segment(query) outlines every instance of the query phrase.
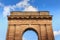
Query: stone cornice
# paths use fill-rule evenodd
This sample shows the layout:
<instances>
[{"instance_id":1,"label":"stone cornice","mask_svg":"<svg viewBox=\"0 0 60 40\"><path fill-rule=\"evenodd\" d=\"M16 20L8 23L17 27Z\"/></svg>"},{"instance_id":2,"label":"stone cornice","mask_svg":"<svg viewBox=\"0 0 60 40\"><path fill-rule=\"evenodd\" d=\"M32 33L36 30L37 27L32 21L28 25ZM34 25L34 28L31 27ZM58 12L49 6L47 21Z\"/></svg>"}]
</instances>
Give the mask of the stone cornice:
<instances>
[{"instance_id":1,"label":"stone cornice","mask_svg":"<svg viewBox=\"0 0 60 40\"><path fill-rule=\"evenodd\" d=\"M7 19L52 19L52 15L11 15L7 17L9 18Z\"/></svg>"}]
</instances>

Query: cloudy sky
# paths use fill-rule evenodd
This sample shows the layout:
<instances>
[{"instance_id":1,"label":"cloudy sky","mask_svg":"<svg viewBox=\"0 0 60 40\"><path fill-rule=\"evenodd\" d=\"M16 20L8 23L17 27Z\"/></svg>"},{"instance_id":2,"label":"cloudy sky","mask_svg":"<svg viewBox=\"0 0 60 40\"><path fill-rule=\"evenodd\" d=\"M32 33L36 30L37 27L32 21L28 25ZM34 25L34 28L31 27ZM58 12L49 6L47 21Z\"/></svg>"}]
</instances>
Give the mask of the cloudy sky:
<instances>
[{"instance_id":1,"label":"cloudy sky","mask_svg":"<svg viewBox=\"0 0 60 40\"><path fill-rule=\"evenodd\" d=\"M52 26L54 26L52 27L53 29L55 40L60 40L60 0L0 0L0 40L5 40L6 38L7 27L8 27L8 20L7 20L7 15L10 15L10 13L11 11L50 11L50 15L53 15ZM27 31L27 32L25 32L25 34L24 34L24 39L23 40L28 40L30 38L31 40L37 40L37 36L36 33L34 31ZM29 37L29 38L27 38L28 36L32 36L31 38ZM31 34L31 35L28 35L28 34ZM36 39L33 39L33 37ZM32 34L31 33L32 33ZM27 35L27 36L26 35ZM33 36L32 35L33 35Z\"/></svg>"}]
</instances>

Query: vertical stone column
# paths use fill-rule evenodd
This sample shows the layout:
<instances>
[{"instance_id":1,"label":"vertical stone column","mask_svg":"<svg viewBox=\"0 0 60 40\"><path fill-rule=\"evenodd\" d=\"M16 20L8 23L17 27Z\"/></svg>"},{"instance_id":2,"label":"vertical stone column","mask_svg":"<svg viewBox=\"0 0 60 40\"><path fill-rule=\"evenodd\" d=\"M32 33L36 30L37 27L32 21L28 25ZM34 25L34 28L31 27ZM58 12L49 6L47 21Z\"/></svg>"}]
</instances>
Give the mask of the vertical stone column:
<instances>
[{"instance_id":1,"label":"vertical stone column","mask_svg":"<svg viewBox=\"0 0 60 40\"><path fill-rule=\"evenodd\" d=\"M44 24L41 24L40 28L41 26L41 40L47 40L46 37L47 37L46 34L46 28Z\"/></svg>"},{"instance_id":2,"label":"vertical stone column","mask_svg":"<svg viewBox=\"0 0 60 40\"><path fill-rule=\"evenodd\" d=\"M41 27L39 23L39 36L38 34L39 39L37 40L41 40Z\"/></svg>"},{"instance_id":3,"label":"vertical stone column","mask_svg":"<svg viewBox=\"0 0 60 40\"><path fill-rule=\"evenodd\" d=\"M48 40L54 40L53 34L52 25L51 24L47 24L46 26L47 30Z\"/></svg>"},{"instance_id":4,"label":"vertical stone column","mask_svg":"<svg viewBox=\"0 0 60 40\"><path fill-rule=\"evenodd\" d=\"M19 25L15 25L15 40L20 40L20 34L21 36L20 31L20 26Z\"/></svg>"},{"instance_id":5,"label":"vertical stone column","mask_svg":"<svg viewBox=\"0 0 60 40\"><path fill-rule=\"evenodd\" d=\"M14 33L15 29L14 25L9 25L8 28L7 40L14 40Z\"/></svg>"}]
</instances>

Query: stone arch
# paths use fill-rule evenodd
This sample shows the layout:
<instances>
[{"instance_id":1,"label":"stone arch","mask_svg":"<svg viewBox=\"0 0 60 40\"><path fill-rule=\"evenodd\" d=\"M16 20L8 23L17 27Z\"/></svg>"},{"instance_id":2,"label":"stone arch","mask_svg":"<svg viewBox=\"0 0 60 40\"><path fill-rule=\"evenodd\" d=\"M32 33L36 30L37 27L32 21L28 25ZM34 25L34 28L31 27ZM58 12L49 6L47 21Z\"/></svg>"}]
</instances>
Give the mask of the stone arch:
<instances>
[{"instance_id":1,"label":"stone arch","mask_svg":"<svg viewBox=\"0 0 60 40\"><path fill-rule=\"evenodd\" d=\"M36 33L37 31L38 36L38 40L54 40L54 37L52 27L52 15L49 15L49 12L47 11L33 12L22 12L14 11L16 12L11 12L11 14L12 15L8 16L8 28L6 40L22 40L22 38L21 38L25 30L30 29L31 28L35 30ZM31 24L31 25L30 26L30 24Z\"/></svg>"},{"instance_id":2,"label":"stone arch","mask_svg":"<svg viewBox=\"0 0 60 40\"><path fill-rule=\"evenodd\" d=\"M33 28L27 28L23 31L22 36L23 38L23 34L27 31L30 30L34 31L37 35L37 36L39 40L39 35L37 30Z\"/></svg>"}]
</instances>

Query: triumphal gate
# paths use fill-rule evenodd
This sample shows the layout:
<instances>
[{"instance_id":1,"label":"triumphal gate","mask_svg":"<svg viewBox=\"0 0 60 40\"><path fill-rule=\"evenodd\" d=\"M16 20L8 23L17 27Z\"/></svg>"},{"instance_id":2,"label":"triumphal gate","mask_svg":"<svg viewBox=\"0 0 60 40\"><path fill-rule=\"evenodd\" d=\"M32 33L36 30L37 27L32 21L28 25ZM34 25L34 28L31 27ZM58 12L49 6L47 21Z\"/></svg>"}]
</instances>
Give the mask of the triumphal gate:
<instances>
[{"instance_id":1,"label":"triumphal gate","mask_svg":"<svg viewBox=\"0 0 60 40\"><path fill-rule=\"evenodd\" d=\"M24 12L15 11L11 12L11 14L12 15L8 16L8 27L6 40L22 40L22 37L25 31L29 30L33 30L37 33L38 37L38 40L54 40L54 37L52 27L52 15L49 15L49 12L47 11L33 12Z\"/></svg>"}]
</instances>

